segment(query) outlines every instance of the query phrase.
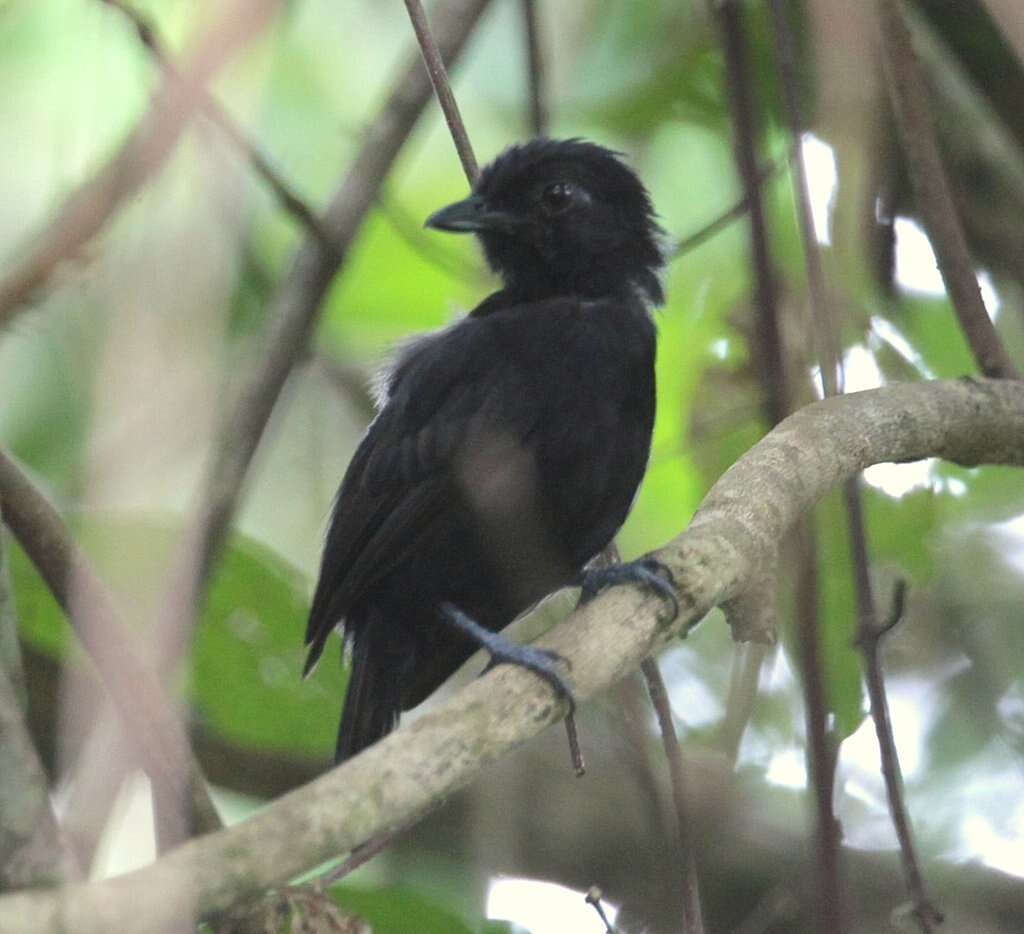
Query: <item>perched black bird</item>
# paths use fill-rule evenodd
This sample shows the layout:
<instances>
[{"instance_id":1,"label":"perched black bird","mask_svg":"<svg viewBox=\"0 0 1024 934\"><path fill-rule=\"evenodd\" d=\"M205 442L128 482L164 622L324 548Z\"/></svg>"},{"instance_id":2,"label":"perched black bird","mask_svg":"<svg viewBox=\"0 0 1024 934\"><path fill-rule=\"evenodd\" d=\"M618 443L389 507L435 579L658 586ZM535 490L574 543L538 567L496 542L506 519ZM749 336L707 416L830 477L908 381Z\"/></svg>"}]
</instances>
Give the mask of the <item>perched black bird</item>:
<instances>
[{"instance_id":1,"label":"perched black bird","mask_svg":"<svg viewBox=\"0 0 1024 934\"><path fill-rule=\"evenodd\" d=\"M508 149L482 172L471 196L430 216L427 227L477 233L489 263L505 284L464 319L404 345L382 383L380 410L353 457L335 502L306 634L309 672L333 629L340 626L352 652L352 668L338 736L337 762L352 756L393 729L400 713L422 702L482 644L497 660L525 665L567 695L568 689L550 652L513 643L496 633L544 596L563 586L582 583L586 597L607 584L629 579L664 590L668 585L650 560L583 574L583 569L612 539L626 517L647 464L655 412L655 329L648 310L662 302L660 231L645 187L614 153L590 142L538 140Z\"/></svg>"}]
</instances>

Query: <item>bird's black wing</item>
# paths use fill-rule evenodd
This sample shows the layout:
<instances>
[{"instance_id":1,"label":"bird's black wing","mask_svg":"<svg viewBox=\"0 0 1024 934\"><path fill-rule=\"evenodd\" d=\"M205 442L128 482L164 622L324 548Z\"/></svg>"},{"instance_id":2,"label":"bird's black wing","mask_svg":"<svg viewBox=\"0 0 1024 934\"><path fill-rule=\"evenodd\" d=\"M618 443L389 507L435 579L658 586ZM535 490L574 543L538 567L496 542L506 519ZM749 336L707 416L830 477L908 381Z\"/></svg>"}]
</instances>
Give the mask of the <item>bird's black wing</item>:
<instances>
[{"instance_id":1,"label":"bird's black wing","mask_svg":"<svg viewBox=\"0 0 1024 934\"><path fill-rule=\"evenodd\" d=\"M452 508L452 461L472 424L483 418L494 422L496 428L520 441L527 438L539 413L539 402L517 384L527 382L514 353L504 346L509 330L500 319L519 310L511 309L501 315L467 319L411 344L401 354L387 381L387 399L355 454L337 495L325 544L319 580L311 608L306 635L309 651L306 672L315 664L331 631L341 622L361 598L411 554L445 511ZM515 406L504 405L494 400L515 401Z\"/></svg>"}]
</instances>

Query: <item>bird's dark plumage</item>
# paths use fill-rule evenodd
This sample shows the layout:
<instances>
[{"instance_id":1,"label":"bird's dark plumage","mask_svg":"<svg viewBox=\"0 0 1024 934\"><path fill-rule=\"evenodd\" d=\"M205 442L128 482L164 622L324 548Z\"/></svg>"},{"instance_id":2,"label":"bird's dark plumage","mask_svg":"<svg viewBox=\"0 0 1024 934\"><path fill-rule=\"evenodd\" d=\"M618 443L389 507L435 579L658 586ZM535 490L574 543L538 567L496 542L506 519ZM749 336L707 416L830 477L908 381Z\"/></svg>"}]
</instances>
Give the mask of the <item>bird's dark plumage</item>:
<instances>
[{"instance_id":1,"label":"bird's dark plumage","mask_svg":"<svg viewBox=\"0 0 1024 934\"><path fill-rule=\"evenodd\" d=\"M655 331L648 308L661 302L659 232L648 195L635 175L610 151L589 142L538 140L509 149L484 169L470 197L431 216L428 227L477 233L489 263L505 284L464 319L405 345L384 382L382 405L351 462L335 502L306 634L309 671L338 625L352 649L352 671L339 732L338 761L355 754L393 729L400 712L420 703L468 658L477 645L445 623L441 607L448 604L495 633L547 594L577 580L583 566L608 544L624 520L646 467L655 411Z\"/></svg>"}]
</instances>

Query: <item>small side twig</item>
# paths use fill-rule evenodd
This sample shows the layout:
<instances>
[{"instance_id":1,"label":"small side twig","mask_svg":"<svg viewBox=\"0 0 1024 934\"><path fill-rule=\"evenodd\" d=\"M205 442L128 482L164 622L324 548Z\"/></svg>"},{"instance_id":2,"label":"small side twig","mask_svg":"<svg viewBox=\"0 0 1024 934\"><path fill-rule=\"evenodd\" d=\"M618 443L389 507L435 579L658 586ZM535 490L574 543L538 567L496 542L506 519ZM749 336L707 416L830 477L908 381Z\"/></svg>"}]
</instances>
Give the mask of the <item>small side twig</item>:
<instances>
[{"instance_id":1,"label":"small side twig","mask_svg":"<svg viewBox=\"0 0 1024 934\"><path fill-rule=\"evenodd\" d=\"M407 828L403 826L381 834L354 849L345 859L316 879L315 888L322 892L368 862L385 849Z\"/></svg>"},{"instance_id":2,"label":"small side twig","mask_svg":"<svg viewBox=\"0 0 1024 934\"><path fill-rule=\"evenodd\" d=\"M603 894L600 888L596 885L590 887L585 896L585 901L592 906L602 922L605 926L606 934L616 934L616 931L608 918L602 903Z\"/></svg>"},{"instance_id":3,"label":"small side twig","mask_svg":"<svg viewBox=\"0 0 1024 934\"><path fill-rule=\"evenodd\" d=\"M414 217L410 211L388 195L383 187L377 196L377 203L384 218L396 233L408 246L425 260L464 282L477 287L488 278L483 267L451 249L440 245L436 239L426 234L421 220Z\"/></svg>"},{"instance_id":4,"label":"small side twig","mask_svg":"<svg viewBox=\"0 0 1024 934\"><path fill-rule=\"evenodd\" d=\"M858 625L856 643L863 653L865 678L880 755L882 773L886 789L890 814L897 838L905 881L913 907L911 912L923 934L932 934L944 916L927 894L903 793L903 779L897 752L881 666L880 643L883 636L894 628L903 616L907 583L901 579L896 583L889 615L880 624L876 617L876 606L867 569L866 536L861 499L856 488L856 480L851 480L844 487L849 519L851 545L857 559L854 563L857 573Z\"/></svg>"},{"instance_id":5,"label":"small side twig","mask_svg":"<svg viewBox=\"0 0 1024 934\"><path fill-rule=\"evenodd\" d=\"M449 81L445 64L430 30L425 12L419 0L404 0L412 23L434 91L442 109L464 171L471 187L475 182L479 173L478 164Z\"/></svg>"},{"instance_id":6,"label":"small side twig","mask_svg":"<svg viewBox=\"0 0 1024 934\"><path fill-rule=\"evenodd\" d=\"M696 863L689 826L682 755L675 729L668 693L656 661L649 657L642 663L641 667L658 721L669 771L673 803L676 816L678 846L680 851L679 865L682 873L682 934L704 934L704 930Z\"/></svg>"},{"instance_id":7,"label":"small side twig","mask_svg":"<svg viewBox=\"0 0 1024 934\"><path fill-rule=\"evenodd\" d=\"M1016 378L1017 372L1002 343L985 306L963 231L942 162L934 129L930 116L926 89L906 21L897 0L875 0L886 82L918 209L925 229L935 251L942 279L964 334L981 372L991 377Z\"/></svg>"},{"instance_id":8,"label":"small side twig","mask_svg":"<svg viewBox=\"0 0 1024 934\"><path fill-rule=\"evenodd\" d=\"M548 116L546 98L546 69L542 50L537 5L536 0L520 0L527 56L530 115L530 128L535 136L543 136L547 134Z\"/></svg>"},{"instance_id":9,"label":"small side twig","mask_svg":"<svg viewBox=\"0 0 1024 934\"><path fill-rule=\"evenodd\" d=\"M752 199L749 194L744 194L738 201L693 233L678 241L672 252L673 260L701 246L735 221L744 216L751 208ZM772 159L755 172L756 187L760 188L778 171L779 165Z\"/></svg>"}]
</instances>

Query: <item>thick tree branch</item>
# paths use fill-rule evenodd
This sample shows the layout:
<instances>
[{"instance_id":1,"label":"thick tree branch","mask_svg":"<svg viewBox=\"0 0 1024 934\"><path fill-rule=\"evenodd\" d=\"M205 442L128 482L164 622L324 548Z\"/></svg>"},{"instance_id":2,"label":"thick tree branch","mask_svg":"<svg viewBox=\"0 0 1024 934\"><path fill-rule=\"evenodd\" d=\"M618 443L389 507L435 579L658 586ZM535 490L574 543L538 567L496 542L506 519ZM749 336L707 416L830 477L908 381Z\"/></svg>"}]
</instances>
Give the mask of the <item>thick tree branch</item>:
<instances>
[{"instance_id":1,"label":"thick tree branch","mask_svg":"<svg viewBox=\"0 0 1024 934\"><path fill-rule=\"evenodd\" d=\"M930 116L926 90L908 28L898 0L876 0L882 56L889 94L919 212L937 258L944 285L980 371L991 377L1015 377L1017 372L1002 344L986 309L941 159L934 128Z\"/></svg>"},{"instance_id":2,"label":"thick tree branch","mask_svg":"<svg viewBox=\"0 0 1024 934\"><path fill-rule=\"evenodd\" d=\"M770 639L763 615L752 611L757 590L765 586L784 534L823 494L873 463L937 456L970 466L986 463L1024 465L1024 382L964 379L892 386L815 403L787 419L725 473L708 495L689 528L656 554L676 575L681 611L673 622L665 623L661 601L630 588L616 588L579 610L540 642L570 659L577 698L584 701L637 668L644 659L696 625L713 605L724 606L736 637ZM264 891L338 853L348 851L390 827L407 823L468 782L485 766L562 717L565 708L529 672L505 666L490 672L433 712L407 724L342 767L289 794L246 821L178 848L147 868L110 880L51 893L20 893L0 898L0 929L9 934L43 934L64 929L87 934L116 930L157 931L193 899L201 915L222 910L238 899Z\"/></svg>"},{"instance_id":3,"label":"thick tree branch","mask_svg":"<svg viewBox=\"0 0 1024 934\"><path fill-rule=\"evenodd\" d=\"M167 73L146 114L110 160L91 178L73 192L45 226L13 271L0 282L0 325L8 321L61 261L74 257L105 225L117 208L161 168L202 99L205 85L228 59L240 49L263 27L276 6L276 0L238 0L227 7L198 45L184 69L174 75Z\"/></svg>"}]
</instances>

